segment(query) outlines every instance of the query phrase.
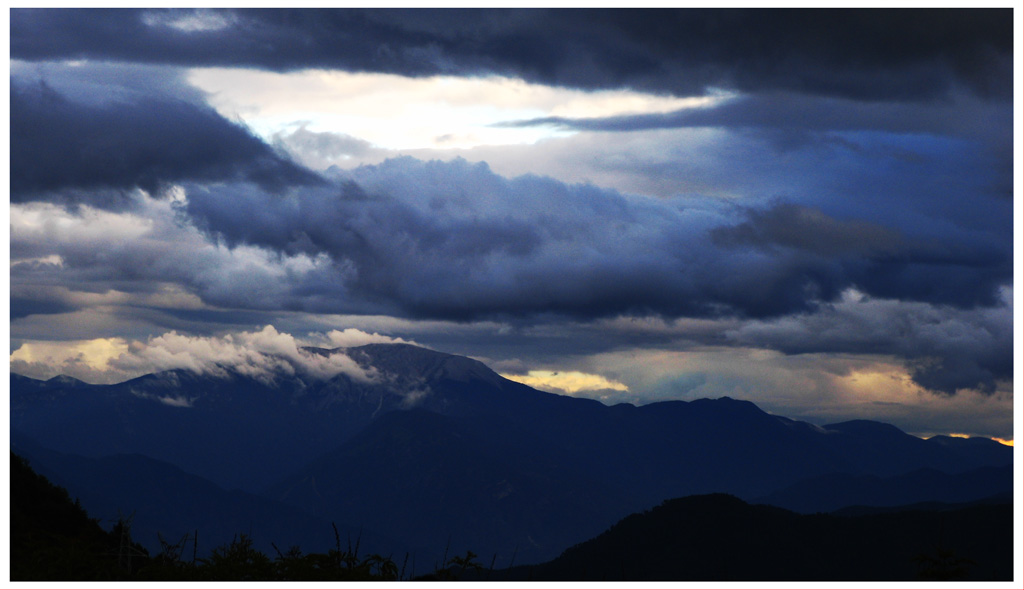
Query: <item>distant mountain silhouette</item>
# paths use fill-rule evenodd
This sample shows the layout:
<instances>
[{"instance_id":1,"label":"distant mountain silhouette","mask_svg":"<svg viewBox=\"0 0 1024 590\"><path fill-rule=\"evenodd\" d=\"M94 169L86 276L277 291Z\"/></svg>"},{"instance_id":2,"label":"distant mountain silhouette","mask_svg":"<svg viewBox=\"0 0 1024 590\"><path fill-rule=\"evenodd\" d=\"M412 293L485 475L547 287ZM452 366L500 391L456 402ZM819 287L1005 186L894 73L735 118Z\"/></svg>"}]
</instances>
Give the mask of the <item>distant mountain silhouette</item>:
<instances>
[{"instance_id":1,"label":"distant mountain silhouette","mask_svg":"<svg viewBox=\"0 0 1024 590\"><path fill-rule=\"evenodd\" d=\"M821 427L768 414L751 403L728 398L608 406L596 401L549 394L502 378L478 361L403 344L376 344L346 349L306 349L312 355L348 354L371 378L370 382L343 374L324 380L287 372L259 378L226 368L209 375L177 370L147 375L119 384L102 386L61 379L38 381L11 374L11 428L50 450L97 459L118 455L141 455L210 481L222 490L239 489L293 505L323 521L345 522L384 535L400 537L406 546L433 545L440 554L448 542L504 564L536 562L555 557L567 545L584 540L631 513L675 497L724 492L746 499L760 498L816 478L831 476L894 478L927 468L946 475L1012 464L1012 448L988 441L921 440L889 425L862 420ZM111 486L130 481L142 466L109 471ZM904 495L898 501L925 501L933 497ZM996 476L992 495L1005 488ZM89 489L71 491L88 498Z\"/></svg>"},{"instance_id":2,"label":"distant mountain silhouette","mask_svg":"<svg viewBox=\"0 0 1024 590\"><path fill-rule=\"evenodd\" d=\"M410 544L435 548L433 558L440 562L446 546L450 555L488 549L487 558L508 566L513 558L526 562L557 553L569 545L595 535L618 517L629 500L598 479L590 479L570 466L550 461L541 456L510 454L457 419L422 410L388 413L336 450L317 459L300 472L267 491L269 495L334 520L358 524L394 537L404 536Z\"/></svg>"},{"instance_id":3,"label":"distant mountain silhouette","mask_svg":"<svg viewBox=\"0 0 1024 590\"><path fill-rule=\"evenodd\" d=\"M830 474L808 479L757 499L756 502L777 506L802 513L831 512L847 506L865 506L886 507L925 502L961 503L984 499L999 493L1012 493L1014 488L1013 466L1009 465L1000 467L987 467L956 474L945 473L932 469L922 469L901 475L884 478L870 475Z\"/></svg>"},{"instance_id":4,"label":"distant mountain silhouette","mask_svg":"<svg viewBox=\"0 0 1024 590\"><path fill-rule=\"evenodd\" d=\"M904 510L892 513L860 516L800 515L774 507L750 505L734 497L720 494L673 499L645 513L631 515L595 538L566 550L560 557L547 563L486 573L487 579L545 581L574 580L613 581L810 581L1013 580L1013 503L967 506L941 511Z\"/></svg>"},{"instance_id":5,"label":"distant mountain silhouette","mask_svg":"<svg viewBox=\"0 0 1024 590\"><path fill-rule=\"evenodd\" d=\"M964 438L939 435L927 439L930 444L942 446L952 452L970 460L980 462L992 466L1005 465L1007 446L991 439L979 437Z\"/></svg>"},{"instance_id":6,"label":"distant mountain silhouette","mask_svg":"<svg viewBox=\"0 0 1024 590\"><path fill-rule=\"evenodd\" d=\"M826 431L843 435L826 437L824 443L832 446L847 457L854 472L868 473L881 476L899 475L921 467L928 467L944 471L966 471L967 465L984 466L1007 465L1006 457L1012 455L1012 448L989 439L977 440L975 444L950 444L947 437L923 439L907 435L893 425L868 420L855 420L822 426ZM950 469L954 464L959 464L960 468Z\"/></svg>"}]
</instances>

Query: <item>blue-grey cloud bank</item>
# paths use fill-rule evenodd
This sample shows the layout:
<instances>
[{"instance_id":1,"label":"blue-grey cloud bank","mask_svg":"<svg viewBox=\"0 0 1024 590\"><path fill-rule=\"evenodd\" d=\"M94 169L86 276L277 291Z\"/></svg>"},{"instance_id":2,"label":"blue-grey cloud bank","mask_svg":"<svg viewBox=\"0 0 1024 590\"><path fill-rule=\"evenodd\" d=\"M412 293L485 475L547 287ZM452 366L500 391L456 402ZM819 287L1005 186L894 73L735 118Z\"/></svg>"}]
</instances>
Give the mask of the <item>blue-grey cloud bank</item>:
<instances>
[{"instance_id":1,"label":"blue-grey cloud bank","mask_svg":"<svg viewBox=\"0 0 1024 590\"><path fill-rule=\"evenodd\" d=\"M900 371L910 391L974 395L1013 402L1013 31L1011 10L448 10L20 9L11 10L11 253L12 353L27 343L151 337L172 330L209 334L291 322L295 333L323 331L344 321L426 343L451 344L460 333L469 353L510 367L597 371L597 359L654 350L772 354L788 359L828 359L830 380L872 371ZM493 115L493 128L548 129L558 132L527 145L403 149L379 147L343 128L330 128L287 92L287 76L348 71L369 77L346 81L353 95L392 76L421 81L511 79L556 93L572 88L586 97L559 109L535 105ZM279 74L282 84L228 113L213 93L200 88L193 72L211 68ZM609 96L614 90L646 97L702 99L693 106L666 110ZM665 383L719 383L700 372L669 376L648 388L662 396ZM757 384L737 377L718 393L757 396ZM479 94L497 113L507 101Z\"/></svg>"}]
</instances>

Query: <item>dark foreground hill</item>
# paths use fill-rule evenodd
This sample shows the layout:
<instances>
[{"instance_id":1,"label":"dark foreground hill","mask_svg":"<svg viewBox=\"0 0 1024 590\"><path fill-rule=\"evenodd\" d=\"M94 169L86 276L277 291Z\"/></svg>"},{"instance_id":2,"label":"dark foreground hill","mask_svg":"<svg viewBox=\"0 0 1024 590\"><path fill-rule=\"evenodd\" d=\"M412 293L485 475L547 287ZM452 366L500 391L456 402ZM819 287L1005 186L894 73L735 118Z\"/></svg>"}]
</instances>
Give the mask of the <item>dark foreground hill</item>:
<instances>
[{"instance_id":1,"label":"dark foreground hill","mask_svg":"<svg viewBox=\"0 0 1024 590\"><path fill-rule=\"evenodd\" d=\"M321 553L307 553L294 546L271 557L253 547L251 537L242 533L200 557L183 542L163 543L160 551L153 554L131 540L132 519L120 520L107 532L66 491L32 469L30 462L11 452L10 491L11 580L17 582L51 582L232 581L389 581L412 578L416 572L403 561L401 567L389 557L360 550L360 544L345 543L336 535L332 547Z\"/></svg>"},{"instance_id":2,"label":"dark foreground hill","mask_svg":"<svg viewBox=\"0 0 1024 590\"><path fill-rule=\"evenodd\" d=\"M327 547L335 543L334 531L338 530L344 541L359 539L363 550L380 553L411 550L396 539L383 539L369 530L319 518L297 507L238 490L228 491L205 479L188 473L170 464L139 455L114 455L95 458L47 450L16 431L12 433L12 450L26 459L35 471L64 488L74 490L76 499L102 527L112 527L122 518L132 518L131 538L154 555L160 551L164 541L173 543L187 537L190 552L195 544L200 555L206 556L212 548L231 543L240 533L248 534L255 549L272 554L274 544L283 549L298 546L305 550Z\"/></svg>"},{"instance_id":3,"label":"dark foreground hill","mask_svg":"<svg viewBox=\"0 0 1024 590\"><path fill-rule=\"evenodd\" d=\"M103 530L77 502L72 501L66 490L54 485L44 477L34 472L23 458L11 453L10 488L10 574L12 580L40 580L81 581L114 580L124 577L119 564L119 551L122 545L119 532Z\"/></svg>"},{"instance_id":4,"label":"dark foreground hill","mask_svg":"<svg viewBox=\"0 0 1024 590\"><path fill-rule=\"evenodd\" d=\"M594 539L570 548L550 563L479 574L493 580L561 581L566 580L614 581L878 581L947 580L1006 581L1013 579L1013 507L1011 502L970 505L929 510L907 509L890 513L853 516L827 514L799 515L779 508L748 504L732 496L718 494L673 499L647 512L631 515Z\"/></svg>"}]
</instances>

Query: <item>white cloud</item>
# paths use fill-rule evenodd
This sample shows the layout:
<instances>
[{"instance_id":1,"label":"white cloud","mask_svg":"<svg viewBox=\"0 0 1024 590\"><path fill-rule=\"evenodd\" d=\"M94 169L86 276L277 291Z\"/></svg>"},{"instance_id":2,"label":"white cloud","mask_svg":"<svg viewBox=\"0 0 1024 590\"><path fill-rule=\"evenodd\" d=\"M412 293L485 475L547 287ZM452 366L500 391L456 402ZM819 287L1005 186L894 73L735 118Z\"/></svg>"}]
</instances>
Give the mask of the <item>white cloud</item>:
<instances>
[{"instance_id":1,"label":"white cloud","mask_svg":"<svg viewBox=\"0 0 1024 590\"><path fill-rule=\"evenodd\" d=\"M319 340L323 342L323 346L335 348L341 347L346 348L378 343L402 343L415 344L415 342L383 335L376 332L370 333L354 328L346 328L342 330L332 330L328 332ZM316 338L315 334L310 336Z\"/></svg>"},{"instance_id":2,"label":"white cloud","mask_svg":"<svg viewBox=\"0 0 1024 590\"><path fill-rule=\"evenodd\" d=\"M229 13L215 12L205 9L195 9L182 11L164 12L147 11L143 14L142 21L149 26L163 26L173 28L186 33L211 32L222 30L234 24L234 19Z\"/></svg>"},{"instance_id":3,"label":"white cloud","mask_svg":"<svg viewBox=\"0 0 1024 590\"><path fill-rule=\"evenodd\" d=\"M203 374L223 375L227 369L271 383L277 375L296 375L323 381L342 373L358 381L371 382L377 378L376 372L361 367L343 352L323 355L303 350L305 343L269 325L258 331L229 333L212 337L191 336L172 331L148 339L127 341L121 338L105 338L82 341L25 342L10 355L11 370L31 377L48 378L58 374L66 374L90 382L115 383L146 374L171 369L184 369ZM386 336L363 334L367 337L379 341L391 341ZM331 340L331 335L321 335L317 340Z\"/></svg>"},{"instance_id":4,"label":"white cloud","mask_svg":"<svg viewBox=\"0 0 1024 590\"><path fill-rule=\"evenodd\" d=\"M22 204L12 204L9 211L10 215L11 241L27 242L52 241L62 236L73 237L75 242L118 241L125 242L137 240L154 230L155 221L142 216L106 211L90 207L80 207L73 213L59 205L42 202Z\"/></svg>"},{"instance_id":5,"label":"white cloud","mask_svg":"<svg viewBox=\"0 0 1024 590\"><path fill-rule=\"evenodd\" d=\"M128 211L112 212L82 204L73 208L47 203L11 204L11 295L60 303L70 307L106 305L135 305L197 310L205 304L262 308L281 308L296 284L326 274L334 293L342 293L345 269L335 265L327 254L284 254L249 245L231 246L205 234L182 215L182 208L187 198L182 187L172 187L168 192L169 199L153 198L141 190L131 194Z\"/></svg>"},{"instance_id":6,"label":"white cloud","mask_svg":"<svg viewBox=\"0 0 1024 590\"><path fill-rule=\"evenodd\" d=\"M174 397L162 397L158 399L162 403L175 407L180 407L184 408L192 406L193 400L188 398Z\"/></svg>"}]
</instances>

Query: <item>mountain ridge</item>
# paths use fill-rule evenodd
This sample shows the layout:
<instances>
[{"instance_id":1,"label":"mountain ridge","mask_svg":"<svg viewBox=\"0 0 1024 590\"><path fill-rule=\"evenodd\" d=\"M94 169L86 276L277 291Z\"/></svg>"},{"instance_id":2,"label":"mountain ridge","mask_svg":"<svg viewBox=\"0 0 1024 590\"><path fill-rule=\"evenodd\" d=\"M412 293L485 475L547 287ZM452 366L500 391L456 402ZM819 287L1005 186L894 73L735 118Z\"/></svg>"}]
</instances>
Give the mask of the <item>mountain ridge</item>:
<instances>
[{"instance_id":1,"label":"mountain ridge","mask_svg":"<svg viewBox=\"0 0 1024 590\"><path fill-rule=\"evenodd\" d=\"M360 347L306 351L313 355L346 354L360 370L320 380L285 372L270 380L237 371L206 375L182 369L147 375L114 385L53 384L11 375L11 425L55 451L95 458L135 453L174 465L228 490L238 489L279 500L283 498L323 519L349 520L389 535L405 533L416 542L432 543L446 532L459 531L474 552L537 562L554 557L564 544L581 540L617 519L675 497L721 492L751 500L829 473L890 478L925 467L949 474L1012 462L1012 448L916 438L891 425L859 420L822 427L766 413L750 401L727 398L607 406L597 401L542 392L500 376L478 361L406 344L373 344ZM403 478L423 482L435 508L418 503L415 487L403 484ZM303 483L315 480L332 502L324 505ZM543 503L561 506L545 524ZM459 503L478 506L479 515L459 511ZM568 501L589 492L595 497L592 503ZM403 491L386 504L379 500L396 489ZM343 484L323 487L343 473ZM466 471L456 458L480 468ZM504 502L487 495L506 493ZM426 510L445 517L423 517ZM361 514L359 503L372 507Z\"/></svg>"}]
</instances>

